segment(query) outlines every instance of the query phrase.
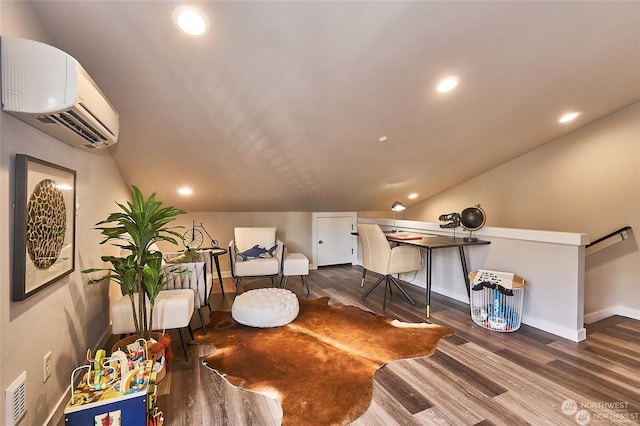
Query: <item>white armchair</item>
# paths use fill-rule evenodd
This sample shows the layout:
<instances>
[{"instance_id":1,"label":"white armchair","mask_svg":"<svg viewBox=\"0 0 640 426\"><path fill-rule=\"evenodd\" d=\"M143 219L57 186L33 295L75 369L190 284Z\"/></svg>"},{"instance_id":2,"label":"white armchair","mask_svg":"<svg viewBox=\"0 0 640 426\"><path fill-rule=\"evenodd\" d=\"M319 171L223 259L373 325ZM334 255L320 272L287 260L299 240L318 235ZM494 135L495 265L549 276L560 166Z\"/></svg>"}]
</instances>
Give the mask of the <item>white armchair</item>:
<instances>
[{"instance_id":1,"label":"white armchair","mask_svg":"<svg viewBox=\"0 0 640 426\"><path fill-rule=\"evenodd\" d=\"M397 280L393 275L402 273L418 271L421 269L421 260L420 251L418 247L406 245L397 246L392 248L379 225L358 223L357 227L362 249L363 261L363 274L361 287L363 285L366 272L368 270L378 273L382 275L373 286L364 293L362 297L366 297L383 281L385 281L385 289L383 305L384 310L386 306L387 291L391 292L391 288L390 284L394 284L402 293L409 302L415 305L413 300L400 285Z\"/></svg>"},{"instance_id":2,"label":"white armchair","mask_svg":"<svg viewBox=\"0 0 640 426\"><path fill-rule=\"evenodd\" d=\"M194 290L194 308L197 308L204 333L206 333L206 325L202 308L207 307L211 310L209 299L212 290L213 276L208 253L200 252L194 254L195 259L181 259L185 255L181 252L175 253L164 253L163 256L167 262L167 270L177 272L167 272L166 277L167 283L163 290L187 289L188 288ZM185 262L185 260L197 260L190 262ZM177 271L183 271L181 274Z\"/></svg>"},{"instance_id":3,"label":"white armchair","mask_svg":"<svg viewBox=\"0 0 640 426\"><path fill-rule=\"evenodd\" d=\"M229 259L232 276L236 283L235 295L239 293L241 279L246 278L252 278L267 277L271 279L272 286L276 288L276 278L282 270L284 243L276 238L276 227L235 227L234 232L234 239L229 242Z\"/></svg>"}]
</instances>

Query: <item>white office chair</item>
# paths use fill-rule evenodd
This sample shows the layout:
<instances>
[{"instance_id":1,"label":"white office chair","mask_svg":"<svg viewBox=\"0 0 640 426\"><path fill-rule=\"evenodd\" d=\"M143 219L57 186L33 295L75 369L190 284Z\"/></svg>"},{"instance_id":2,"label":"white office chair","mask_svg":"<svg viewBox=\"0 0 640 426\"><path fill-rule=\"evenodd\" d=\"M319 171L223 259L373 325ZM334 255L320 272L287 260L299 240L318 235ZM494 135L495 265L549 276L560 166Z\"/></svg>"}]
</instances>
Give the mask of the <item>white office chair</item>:
<instances>
[{"instance_id":1,"label":"white office chair","mask_svg":"<svg viewBox=\"0 0 640 426\"><path fill-rule=\"evenodd\" d=\"M284 243L276 238L276 227L235 227L234 232L235 239L229 242L229 259L231 272L236 284L235 296L239 293L241 279L246 278L252 278L265 277L270 278L273 287L277 287L276 278L282 271Z\"/></svg>"},{"instance_id":2,"label":"white office chair","mask_svg":"<svg viewBox=\"0 0 640 426\"><path fill-rule=\"evenodd\" d=\"M400 285L397 280L393 275L403 273L419 271L421 267L420 251L418 247L406 245L400 245L391 247L379 225L375 224L366 224L358 223L357 227L362 249L363 263L364 270L361 285L363 288L365 275L367 270L375 272L382 275L371 288L366 291L362 296L363 298L368 296L384 279L385 283L385 291L383 305L383 309L386 309L387 290L391 293L391 284L395 285L409 302L415 305L413 300Z\"/></svg>"}]
</instances>

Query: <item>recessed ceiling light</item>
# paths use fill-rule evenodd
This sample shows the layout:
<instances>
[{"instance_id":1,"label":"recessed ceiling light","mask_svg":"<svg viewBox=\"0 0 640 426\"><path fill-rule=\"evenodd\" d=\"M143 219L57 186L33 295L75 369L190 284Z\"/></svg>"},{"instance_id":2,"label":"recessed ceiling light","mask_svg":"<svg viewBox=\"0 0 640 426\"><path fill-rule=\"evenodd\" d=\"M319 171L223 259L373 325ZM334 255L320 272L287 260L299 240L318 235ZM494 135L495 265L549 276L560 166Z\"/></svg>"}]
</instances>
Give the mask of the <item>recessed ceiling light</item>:
<instances>
[{"instance_id":1,"label":"recessed ceiling light","mask_svg":"<svg viewBox=\"0 0 640 426\"><path fill-rule=\"evenodd\" d=\"M388 140L388 137L386 136L383 136L379 137L379 140L380 142L384 142Z\"/></svg>"},{"instance_id":2,"label":"recessed ceiling light","mask_svg":"<svg viewBox=\"0 0 640 426\"><path fill-rule=\"evenodd\" d=\"M187 195L192 195L193 191L191 188L187 187L180 187L177 192L182 195L189 196Z\"/></svg>"},{"instance_id":3,"label":"recessed ceiling light","mask_svg":"<svg viewBox=\"0 0 640 426\"><path fill-rule=\"evenodd\" d=\"M444 79L439 82L437 86L437 91L440 93L445 93L450 91L457 87L459 83L460 79L458 77L452 76Z\"/></svg>"},{"instance_id":4,"label":"recessed ceiling light","mask_svg":"<svg viewBox=\"0 0 640 426\"><path fill-rule=\"evenodd\" d=\"M173 10L172 16L174 24L184 33L192 37L202 37L208 34L210 28L209 21L206 15L197 8L190 6L180 6Z\"/></svg>"},{"instance_id":5,"label":"recessed ceiling light","mask_svg":"<svg viewBox=\"0 0 640 426\"><path fill-rule=\"evenodd\" d=\"M578 117L581 113L579 112L571 112L563 115L562 115L558 121L560 123L566 123L572 121Z\"/></svg>"},{"instance_id":6,"label":"recessed ceiling light","mask_svg":"<svg viewBox=\"0 0 640 426\"><path fill-rule=\"evenodd\" d=\"M410 199L414 199L418 197L418 194L416 193L412 193L408 195L409 200Z\"/></svg>"}]
</instances>

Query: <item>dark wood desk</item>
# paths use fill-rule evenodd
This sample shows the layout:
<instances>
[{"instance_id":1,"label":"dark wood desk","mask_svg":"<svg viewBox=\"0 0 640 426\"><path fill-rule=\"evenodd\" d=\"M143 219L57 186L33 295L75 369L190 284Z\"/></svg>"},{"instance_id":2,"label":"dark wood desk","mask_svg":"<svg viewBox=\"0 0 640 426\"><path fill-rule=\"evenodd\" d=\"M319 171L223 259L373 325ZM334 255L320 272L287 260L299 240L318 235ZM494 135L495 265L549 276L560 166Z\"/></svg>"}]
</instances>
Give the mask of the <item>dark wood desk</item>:
<instances>
[{"instance_id":1,"label":"dark wood desk","mask_svg":"<svg viewBox=\"0 0 640 426\"><path fill-rule=\"evenodd\" d=\"M461 237L452 237L426 234L421 239L394 238L394 233L386 233L387 240L395 243L412 245L425 248L427 252L426 291L426 317L429 318L430 314L431 285L432 267L432 252L437 249L454 248L458 248L460 258L466 287L468 296L470 296L470 284L468 267L464 250L464 247L470 246L490 244L490 241L479 240L473 241L466 241Z\"/></svg>"}]
</instances>

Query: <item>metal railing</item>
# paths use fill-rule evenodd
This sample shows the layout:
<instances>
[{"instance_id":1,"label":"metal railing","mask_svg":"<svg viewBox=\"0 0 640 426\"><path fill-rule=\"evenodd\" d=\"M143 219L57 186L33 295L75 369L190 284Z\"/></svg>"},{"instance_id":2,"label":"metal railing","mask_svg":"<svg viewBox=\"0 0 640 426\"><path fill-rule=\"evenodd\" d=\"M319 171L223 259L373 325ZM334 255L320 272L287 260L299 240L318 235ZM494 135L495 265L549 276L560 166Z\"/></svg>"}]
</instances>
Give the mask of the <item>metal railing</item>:
<instances>
[{"instance_id":1,"label":"metal railing","mask_svg":"<svg viewBox=\"0 0 640 426\"><path fill-rule=\"evenodd\" d=\"M621 240L625 240L628 236L628 232L632 230L632 226L626 226L624 227L619 229L608 234L593 241L587 245L585 246L588 248L618 235L622 236L621 237Z\"/></svg>"}]
</instances>

